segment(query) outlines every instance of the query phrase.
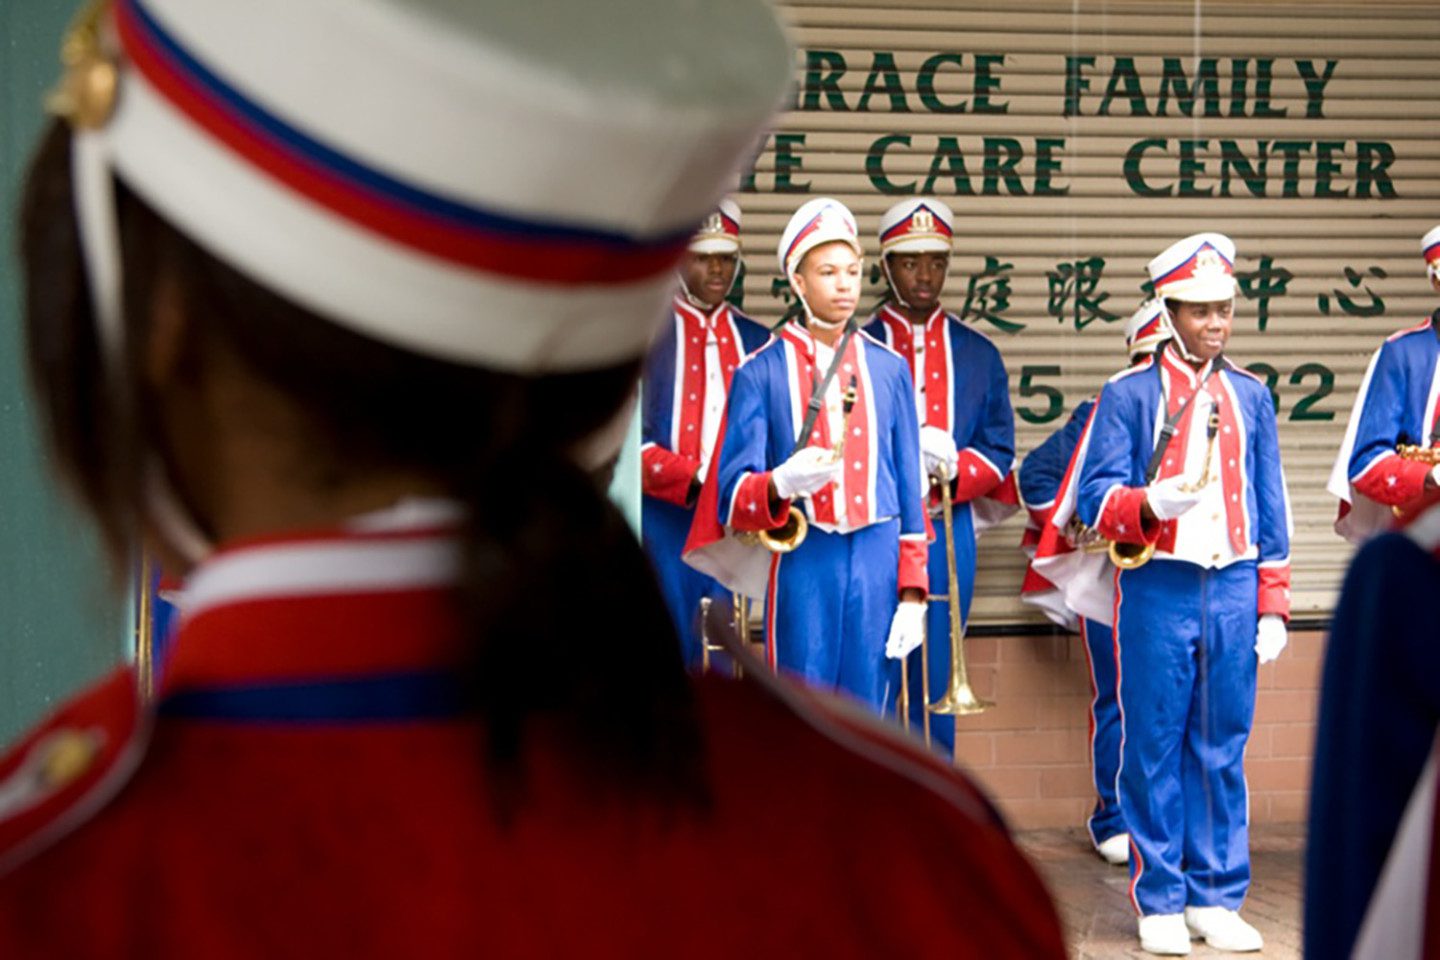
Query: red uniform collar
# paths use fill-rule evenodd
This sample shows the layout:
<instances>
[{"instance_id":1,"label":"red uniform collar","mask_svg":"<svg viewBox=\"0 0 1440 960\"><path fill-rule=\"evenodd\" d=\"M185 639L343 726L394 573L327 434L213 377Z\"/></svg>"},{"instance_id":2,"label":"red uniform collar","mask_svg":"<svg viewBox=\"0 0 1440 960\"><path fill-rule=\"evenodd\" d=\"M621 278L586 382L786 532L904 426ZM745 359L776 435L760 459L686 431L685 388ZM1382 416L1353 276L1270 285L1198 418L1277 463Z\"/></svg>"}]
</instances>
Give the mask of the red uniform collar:
<instances>
[{"instance_id":1,"label":"red uniform collar","mask_svg":"<svg viewBox=\"0 0 1440 960\"><path fill-rule=\"evenodd\" d=\"M187 580L180 601L180 626L164 675L161 699L197 689L354 680L453 668L464 658L464 645L450 596L460 565L460 546L450 525L376 525L362 522L339 529L265 538L228 546L204 562Z\"/></svg>"}]
</instances>

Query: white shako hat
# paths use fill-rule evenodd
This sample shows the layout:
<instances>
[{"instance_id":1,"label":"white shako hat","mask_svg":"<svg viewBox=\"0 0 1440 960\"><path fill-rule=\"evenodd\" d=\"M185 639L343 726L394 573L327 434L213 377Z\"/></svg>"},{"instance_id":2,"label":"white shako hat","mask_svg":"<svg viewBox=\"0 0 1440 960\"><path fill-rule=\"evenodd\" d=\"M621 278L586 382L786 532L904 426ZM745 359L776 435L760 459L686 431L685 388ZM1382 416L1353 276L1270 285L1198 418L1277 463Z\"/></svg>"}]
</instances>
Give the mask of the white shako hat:
<instances>
[{"instance_id":1,"label":"white shako hat","mask_svg":"<svg viewBox=\"0 0 1440 960\"><path fill-rule=\"evenodd\" d=\"M1436 226L1425 234L1421 242L1422 253L1427 265L1427 273L1431 279L1440 279L1440 226Z\"/></svg>"},{"instance_id":2,"label":"white shako hat","mask_svg":"<svg viewBox=\"0 0 1440 960\"><path fill-rule=\"evenodd\" d=\"M691 252L699 254L739 254L740 248L741 210L733 200L727 198L720 201L719 205L702 223L699 229L691 239L688 248Z\"/></svg>"},{"instance_id":3,"label":"white shako hat","mask_svg":"<svg viewBox=\"0 0 1440 960\"><path fill-rule=\"evenodd\" d=\"M951 253L953 237L953 212L945 203L933 198L911 198L895 204L884 213L880 221L879 236L882 257L892 253L923 253L928 252Z\"/></svg>"},{"instance_id":4,"label":"white shako hat","mask_svg":"<svg viewBox=\"0 0 1440 960\"><path fill-rule=\"evenodd\" d=\"M846 206L837 200L823 197L809 200L795 212L783 232L777 248L777 259L781 272L789 279L809 251L823 244L837 241L846 243L852 247L858 256L863 258L863 251L858 236L858 230L854 216Z\"/></svg>"},{"instance_id":5,"label":"white shako hat","mask_svg":"<svg viewBox=\"0 0 1440 960\"><path fill-rule=\"evenodd\" d=\"M1162 300L1173 299L1190 302L1212 302L1234 298L1236 290L1234 275L1235 245L1228 237L1218 233L1199 233L1175 243L1148 263L1147 270L1154 285L1156 297Z\"/></svg>"},{"instance_id":6,"label":"white shako hat","mask_svg":"<svg viewBox=\"0 0 1440 960\"><path fill-rule=\"evenodd\" d=\"M1162 301L1155 299L1146 299L1126 322L1125 331L1126 346L1132 359L1139 354L1151 352L1161 343L1173 337L1173 333Z\"/></svg>"},{"instance_id":7,"label":"white shako hat","mask_svg":"<svg viewBox=\"0 0 1440 960\"><path fill-rule=\"evenodd\" d=\"M77 204L93 294L107 350L119 349L120 266L109 177L112 172L183 233L240 272L332 322L383 342L441 359L528 375L596 368L641 356L666 314L676 263L777 108L790 74L791 51L765 0L551 0L543 4L382 0L103 0L87 44L67 41L68 77L50 104L74 126ZM705 9L727 23L727 53L716 57L712 36L695 28ZM107 98L101 68L113 71L113 92Z\"/></svg>"}]
</instances>

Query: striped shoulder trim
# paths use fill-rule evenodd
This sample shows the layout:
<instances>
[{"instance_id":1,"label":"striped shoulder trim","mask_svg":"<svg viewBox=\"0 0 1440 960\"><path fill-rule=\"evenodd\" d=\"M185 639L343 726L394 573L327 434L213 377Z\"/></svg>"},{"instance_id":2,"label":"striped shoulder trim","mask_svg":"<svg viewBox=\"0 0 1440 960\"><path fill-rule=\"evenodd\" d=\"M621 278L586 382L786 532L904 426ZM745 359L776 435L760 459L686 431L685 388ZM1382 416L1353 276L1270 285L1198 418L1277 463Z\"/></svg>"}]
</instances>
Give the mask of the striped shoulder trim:
<instances>
[{"instance_id":1,"label":"striped shoulder trim","mask_svg":"<svg viewBox=\"0 0 1440 960\"><path fill-rule=\"evenodd\" d=\"M1110 384L1119 382L1127 378L1149 371L1153 368L1155 362L1152 356L1135 365L1131 366L1119 371L1111 376L1106 382Z\"/></svg>"},{"instance_id":2,"label":"striped shoulder trim","mask_svg":"<svg viewBox=\"0 0 1440 960\"><path fill-rule=\"evenodd\" d=\"M947 319L968 334L978 338L991 345L995 346L993 338L985 332L980 330L976 327L963 321L959 316L949 311L945 311L944 314Z\"/></svg>"},{"instance_id":3,"label":"striped shoulder trim","mask_svg":"<svg viewBox=\"0 0 1440 960\"><path fill-rule=\"evenodd\" d=\"M124 666L62 706L0 758L0 874L9 873L63 839L98 814L132 778L144 755L150 728L149 715L140 705L138 685L133 670Z\"/></svg>"},{"instance_id":4,"label":"striped shoulder trim","mask_svg":"<svg viewBox=\"0 0 1440 960\"><path fill-rule=\"evenodd\" d=\"M878 348L891 356L898 362L905 363L904 358L893 348L881 341L863 329L857 329L857 336L862 338L871 346Z\"/></svg>"},{"instance_id":5,"label":"striped shoulder trim","mask_svg":"<svg viewBox=\"0 0 1440 960\"><path fill-rule=\"evenodd\" d=\"M1407 336L1426 331L1431 330L1433 326L1431 319L1427 319L1414 326L1397 331L1386 338L1386 342L1393 342Z\"/></svg>"}]
</instances>

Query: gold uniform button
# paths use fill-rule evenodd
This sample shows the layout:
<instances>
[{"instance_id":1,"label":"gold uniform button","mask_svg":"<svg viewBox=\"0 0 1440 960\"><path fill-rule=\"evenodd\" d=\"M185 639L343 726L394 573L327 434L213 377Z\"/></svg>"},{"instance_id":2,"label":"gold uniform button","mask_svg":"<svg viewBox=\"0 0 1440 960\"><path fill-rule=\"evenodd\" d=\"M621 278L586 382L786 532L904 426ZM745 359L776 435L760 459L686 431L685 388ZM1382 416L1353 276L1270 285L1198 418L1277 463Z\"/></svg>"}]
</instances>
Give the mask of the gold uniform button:
<instances>
[{"instance_id":1,"label":"gold uniform button","mask_svg":"<svg viewBox=\"0 0 1440 960\"><path fill-rule=\"evenodd\" d=\"M74 730L64 730L52 735L44 745L39 765L39 775L42 782L49 790L61 789L83 776L93 765L99 754L99 738L90 733Z\"/></svg>"}]
</instances>

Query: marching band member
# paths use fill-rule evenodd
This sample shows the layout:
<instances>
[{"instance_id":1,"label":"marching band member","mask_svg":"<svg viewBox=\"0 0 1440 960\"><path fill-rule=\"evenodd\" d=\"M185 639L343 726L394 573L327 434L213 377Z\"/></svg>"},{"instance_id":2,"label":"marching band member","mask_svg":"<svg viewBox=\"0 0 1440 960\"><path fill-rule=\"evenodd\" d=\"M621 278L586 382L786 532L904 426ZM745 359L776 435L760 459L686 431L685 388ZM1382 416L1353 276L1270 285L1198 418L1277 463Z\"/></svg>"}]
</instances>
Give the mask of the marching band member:
<instances>
[{"instance_id":1,"label":"marching band member","mask_svg":"<svg viewBox=\"0 0 1440 960\"><path fill-rule=\"evenodd\" d=\"M862 250L851 211L834 199L818 198L805 203L792 217L778 245L778 261L804 311L743 365L733 379L713 491L702 497L686 560L739 590L735 571L718 560L727 539L717 524L738 532L760 532L780 527L793 507L803 512L809 532L793 552L769 554L765 585L765 636L770 663L816 686L843 689L882 713L895 701L895 668L886 658L900 658L919 646L924 631L927 535L923 510L918 429L908 371L899 357L854 326L853 317L860 293Z\"/></svg>"},{"instance_id":2,"label":"marching band member","mask_svg":"<svg viewBox=\"0 0 1440 960\"><path fill-rule=\"evenodd\" d=\"M891 206L880 221L881 266L889 285L889 297L864 330L899 353L910 367L926 474L952 484L952 530L938 532L929 551L930 595L946 595L948 568L944 550L954 550L962 615L967 622L976 572L976 536L984 526L1002 519L1019 506L1011 470L1014 454L1014 428L1007 376L1000 353L988 338L943 309L940 299L946 280L953 239L953 213L945 203L933 198L915 198ZM920 723L928 703L939 699L947 689L951 655L950 618L944 603L930 604L927 621L930 690L924 691L920 669L910 670L911 722ZM953 751L955 717L933 715L930 734L947 753ZM932 522L939 522L939 498L931 497Z\"/></svg>"},{"instance_id":3,"label":"marching band member","mask_svg":"<svg viewBox=\"0 0 1440 960\"><path fill-rule=\"evenodd\" d=\"M1326 488L1340 500L1336 532L1357 543L1392 524L1397 516L1440 487L1440 454L1426 452L1440 445L1440 308L1418 325L1391 335L1372 356L1352 409L1346 433ZM1420 245L1432 287L1440 292L1440 225L1425 234Z\"/></svg>"},{"instance_id":4,"label":"marching band member","mask_svg":"<svg viewBox=\"0 0 1440 960\"><path fill-rule=\"evenodd\" d=\"M1235 287L1233 242L1221 234L1203 233L1178 241L1147 265L1176 337L1150 361L1120 372L1103 387L1042 540L1035 565L1054 582L1065 554L1053 549L1074 516L1097 536L1116 544L1117 568L1107 582L1109 608L1073 594L1072 608L1113 624L1119 656L1118 695L1123 743L1117 793L1131 840L1131 899L1138 913L1141 948L1156 954L1187 954L1192 934L1221 950L1254 951L1263 939L1237 912L1249 884L1248 813L1242 758L1253 714L1257 663L1269 662L1285 647L1288 611L1290 519L1271 396L1263 384L1222 357L1232 324ZM1089 592L1102 581L1080 583Z\"/></svg>"},{"instance_id":5,"label":"marching band member","mask_svg":"<svg viewBox=\"0 0 1440 960\"><path fill-rule=\"evenodd\" d=\"M1309 960L1404 960L1433 956L1440 941L1440 834L1436 829L1440 757L1436 736L1440 713L1440 647L1433 624L1416 614L1416 600L1440 592L1440 509L1433 495L1398 531L1374 536L1356 552L1342 587L1325 653L1312 776L1304 890L1304 956Z\"/></svg>"},{"instance_id":6,"label":"marching band member","mask_svg":"<svg viewBox=\"0 0 1440 960\"><path fill-rule=\"evenodd\" d=\"M1121 727L1116 688L1117 666L1112 629L1108 623L1077 615L1062 603L1054 586L1034 572L1033 567L1028 568L1021 599L1041 608L1057 625L1080 632L1086 653L1092 693L1089 723L1092 775L1098 797L1086 826L1093 845L1101 857L1111 864L1128 864L1130 839L1121 813L1116 784L1120 761ZM1018 472L1020 495L1031 517L1022 546L1034 556L1034 544L1055 506L1057 492L1096 402L1092 397L1079 403L1067 423L1026 456ZM1126 324L1125 337L1131 366L1148 360L1156 349L1173 336L1162 303L1155 299L1143 302Z\"/></svg>"},{"instance_id":7,"label":"marching band member","mask_svg":"<svg viewBox=\"0 0 1440 960\"><path fill-rule=\"evenodd\" d=\"M768 2L700 2L700 15L723 18L734 48L718 59L692 8L665 0L561 0L528 7L429 0L117 0L94 7L64 44L70 73L51 103L69 122L52 124L31 164L21 215L28 362L50 450L123 569L144 541L185 582L180 627L155 701L141 704L133 670L118 669L0 756L0 954L7 958L198 957L739 956L757 945L791 955L942 951L962 957L1063 957L1058 921L1041 884L976 789L964 777L767 674L744 682L687 678L672 624L640 546L594 477L622 442L643 356L663 320L684 246L780 103L793 56ZM717 892L766 889L742 909L715 909ZM604 629L614 609L628 618L622 656Z\"/></svg>"},{"instance_id":8,"label":"marching band member","mask_svg":"<svg viewBox=\"0 0 1440 960\"><path fill-rule=\"evenodd\" d=\"M717 582L682 562L681 553L693 519L694 507L715 447L731 378L743 358L769 340L769 331L726 302L739 264L741 212L736 203L726 198L693 237L679 267L680 289L673 300L672 315L646 360L642 382L642 537L681 638L685 660L692 668L702 662L697 614L701 598L709 595L729 607L732 598Z\"/></svg>"}]
</instances>

